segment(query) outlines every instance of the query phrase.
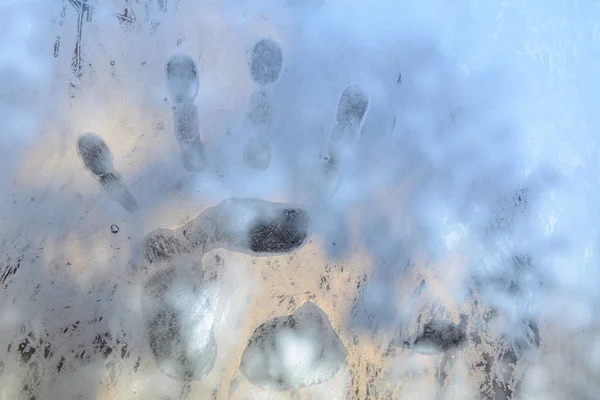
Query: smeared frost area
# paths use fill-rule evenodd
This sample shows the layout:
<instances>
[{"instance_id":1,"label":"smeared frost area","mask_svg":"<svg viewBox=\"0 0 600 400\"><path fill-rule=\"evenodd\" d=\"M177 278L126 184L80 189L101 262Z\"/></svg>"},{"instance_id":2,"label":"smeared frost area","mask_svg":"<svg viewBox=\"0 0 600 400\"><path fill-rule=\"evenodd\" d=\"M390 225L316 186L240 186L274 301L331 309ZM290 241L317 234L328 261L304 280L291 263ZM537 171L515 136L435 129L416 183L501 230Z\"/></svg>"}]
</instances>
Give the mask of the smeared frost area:
<instances>
[{"instance_id":1,"label":"smeared frost area","mask_svg":"<svg viewBox=\"0 0 600 400\"><path fill-rule=\"evenodd\" d=\"M321 309L313 303L307 302L290 315L283 317L277 317L262 324L254 331L242 356L240 369L251 382L259 386L279 390L297 389L317 384L330 379L345 363L346 351L338 336L333 330L327 317Z\"/></svg>"},{"instance_id":2,"label":"smeared frost area","mask_svg":"<svg viewBox=\"0 0 600 400\"><path fill-rule=\"evenodd\" d=\"M504 2L460 1L233 0L219 1L167 0L7 0L0 5L0 301L0 399L551 399L596 399L599 391L598 236L600 225L598 152L600 73L600 8L592 2L519 0Z\"/></svg>"}]
</instances>

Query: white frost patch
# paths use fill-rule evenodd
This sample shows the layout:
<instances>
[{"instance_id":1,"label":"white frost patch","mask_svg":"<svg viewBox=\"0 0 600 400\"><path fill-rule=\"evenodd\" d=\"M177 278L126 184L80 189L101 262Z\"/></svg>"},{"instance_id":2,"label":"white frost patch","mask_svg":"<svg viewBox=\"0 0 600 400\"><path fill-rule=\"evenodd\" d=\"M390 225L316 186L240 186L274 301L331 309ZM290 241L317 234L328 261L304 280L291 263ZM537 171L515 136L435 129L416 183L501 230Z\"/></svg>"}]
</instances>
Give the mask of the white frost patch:
<instances>
[{"instance_id":1,"label":"white frost patch","mask_svg":"<svg viewBox=\"0 0 600 400\"><path fill-rule=\"evenodd\" d=\"M281 360L281 364L284 369L288 371L290 384L294 386L298 386L302 379L306 379L313 374L312 368L318 356L318 346L315 342L315 338L311 336L307 336L288 329L282 329L276 336L276 345L279 350L279 356Z\"/></svg>"}]
</instances>

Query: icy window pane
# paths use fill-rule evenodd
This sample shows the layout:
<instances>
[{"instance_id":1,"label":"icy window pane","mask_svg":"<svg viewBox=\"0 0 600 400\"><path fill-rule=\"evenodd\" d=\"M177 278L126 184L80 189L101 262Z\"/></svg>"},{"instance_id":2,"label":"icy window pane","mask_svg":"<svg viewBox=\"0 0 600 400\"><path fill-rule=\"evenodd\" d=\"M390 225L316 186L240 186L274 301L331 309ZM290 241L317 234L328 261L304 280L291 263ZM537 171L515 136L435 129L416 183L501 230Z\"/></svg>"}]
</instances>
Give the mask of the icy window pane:
<instances>
[{"instance_id":1,"label":"icy window pane","mask_svg":"<svg viewBox=\"0 0 600 400\"><path fill-rule=\"evenodd\" d=\"M0 259L0 399L558 399L597 399L600 365L598 235L600 231L598 150L600 74L600 8L592 2L523 0L519 2L348 0L5 0L0 3Z\"/></svg>"}]
</instances>

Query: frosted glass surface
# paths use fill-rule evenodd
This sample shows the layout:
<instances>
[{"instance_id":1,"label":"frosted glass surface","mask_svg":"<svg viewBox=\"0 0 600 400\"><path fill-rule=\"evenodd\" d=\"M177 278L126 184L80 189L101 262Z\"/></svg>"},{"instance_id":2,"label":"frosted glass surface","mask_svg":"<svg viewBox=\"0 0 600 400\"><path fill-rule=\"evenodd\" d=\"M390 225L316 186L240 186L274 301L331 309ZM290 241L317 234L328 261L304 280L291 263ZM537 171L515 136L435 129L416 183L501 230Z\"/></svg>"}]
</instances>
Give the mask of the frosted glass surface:
<instances>
[{"instance_id":1,"label":"frosted glass surface","mask_svg":"<svg viewBox=\"0 0 600 400\"><path fill-rule=\"evenodd\" d=\"M0 400L125 399L385 399L515 399L574 400L597 399L600 388L599 294L600 168L597 140L600 124L600 5L591 1L564 0L458 1L424 0L0 0L0 263Z\"/></svg>"}]
</instances>

